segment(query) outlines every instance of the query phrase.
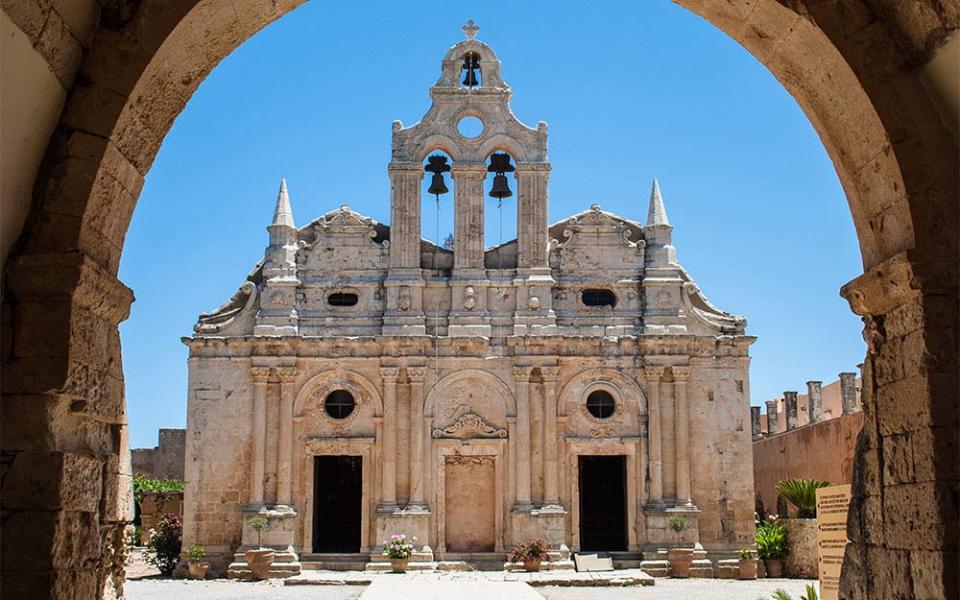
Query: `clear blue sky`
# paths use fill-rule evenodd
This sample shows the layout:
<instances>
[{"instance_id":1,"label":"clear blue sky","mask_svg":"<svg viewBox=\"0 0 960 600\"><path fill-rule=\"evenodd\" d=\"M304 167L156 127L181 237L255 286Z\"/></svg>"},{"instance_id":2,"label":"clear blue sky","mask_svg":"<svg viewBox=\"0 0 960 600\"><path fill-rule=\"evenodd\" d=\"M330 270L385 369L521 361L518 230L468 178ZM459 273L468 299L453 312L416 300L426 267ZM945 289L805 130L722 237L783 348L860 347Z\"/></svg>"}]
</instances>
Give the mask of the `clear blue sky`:
<instances>
[{"instance_id":1,"label":"clear blue sky","mask_svg":"<svg viewBox=\"0 0 960 600\"><path fill-rule=\"evenodd\" d=\"M838 295L838 288L862 271L850 211L829 157L798 105L761 64L717 29L667 0L594 3L477 3L468 11L458 3L326 2L313 1L272 24L226 58L203 83L170 132L148 176L127 237L120 276L137 294L130 319L120 326L133 447L156 445L157 428L186 425L187 353L179 338L190 334L197 315L227 300L262 254L280 178L286 176L298 226L344 203L382 222L389 222L388 163L392 120L415 123L429 107L428 88L436 81L444 51L462 38L461 25L471 17L482 27L479 37L498 52L504 78L512 86L514 114L533 127L539 119L550 125L550 222L597 204L608 210L643 221L652 177L660 178L679 259L715 305L748 317L748 332L759 339L752 347L751 392L754 405L812 379L832 381L840 371L855 370L864 353L859 321ZM503 238L513 237L514 204L506 201ZM432 216L424 233L434 238Z\"/></svg>"}]
</instances>

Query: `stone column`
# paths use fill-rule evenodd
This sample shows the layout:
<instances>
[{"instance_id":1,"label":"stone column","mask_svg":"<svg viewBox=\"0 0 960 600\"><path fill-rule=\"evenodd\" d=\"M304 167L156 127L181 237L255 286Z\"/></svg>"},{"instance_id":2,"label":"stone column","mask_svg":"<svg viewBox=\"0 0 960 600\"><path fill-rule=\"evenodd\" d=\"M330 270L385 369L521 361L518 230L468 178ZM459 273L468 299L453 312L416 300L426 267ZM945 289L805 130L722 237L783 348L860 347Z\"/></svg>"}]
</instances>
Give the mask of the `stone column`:
<instances>
[{"instance_id":1,"label":"stone column","mask_svg":"<svg viewBox=\"0 0 960 600\"><path fill-rule=\"evenodd\" d=\"M784 402L786 431L791 431L797 427L798 397L798 392L794 391L784 391Z\"/></svg>"},{"instance_id":2,"label":"stone column","mask_svg":"<svg viewBox=\"0 0 960 600\"><path fill-rule=\"evenodd\" d=\"M426 369L422 367L412 368L408 366L407 373L410 383L410 416L409 439L409 455L410 459L409 470L410 494L409 505L413 508L421 508L426 510L427 504L425 500L424 479L425 464L423 455L424 451L424 425L423 412L425 399L424 394L424 380Z\"/></svg>"},{"instance_id":3,"label":"stone column","mask_svg":"<svg viewBox=\"0 0 960 600\"><path fill-rule=\"evenodd\" d=\"M856 373L852 372L843 372L839 374L841 388L842 404L842 414L846 415L851 414L857 411L856 384Z\"/></svg>"},{"instance_id":4,"label":"stone column","mask_svg":"<svg viewBox=\"0 0 960 600\"><path fill-rule=\"evenodd\" d=\"M688 372L674 368L675 421L676 482L677 498L678 504L691 504L691 498L689 431L689 413L687 387Z\"/></svg>"},{"instance_id":5,"label":"stone column","mask_svg":"<svg viewBox=\"0 0 960 600\"><path fill-rule=\"evenodd\" d=\"M516 386L516 438L513 442L516 447L516 498L514 510L529 510L531 505L530 476L530 422L529 399L529 389L530 367L518 367L513 369Z\"/></svg>"},{"instance_id":6,"label":"stone column","mask_svg":"<svg viewBox=\"0 0 960 600\"><path fill-rule=\"evenodd\" d=\"M277 448L278 455L277 460L278 479L277 496L277 504L292 507L293 432L294 383L296 376L296 367L291 367L276 369L280 380L279 438Z\"/></svg>"},{"instance_id":7,"label":"stone column","mask_svg":"<svg viewBox=\"0 0 960 600\"><path fill-rule=\"evenodd\" d=\"M808 404L808 410L810 423L815 423L823 420L822 393L822 381L806 381L807 388Z\"/></svg>"},{"instance_id":8,"label":"stone column","mask_svg":"<svg viewBox=\"0 0 960 600\"><path fill-rule=\"evenodd\" d=\"M454 267L455 271L483 269L484 235L484 194L483 185L487 172L485 163L461 163L453 164L452 175L455 186L455 236Z\"/></svg>"},{"instance_id":9,"label":"stone column","mask_svg":"<svg viewBox=\"0 0 960 600\"><path fill-rule=\"evenodd\" d=\"M393 162L388 168L391 185L390 265L391 269L420 269L421 214L421 183L424 176L423 164L416 162Z\"/></svg>"},{"instance_id":10,"label":"stone column","mask_svg":"<svg viewBox=\"0 0 960 600\"><path fill-rule=\"evenodd\" d=\"M262 505L264 500L265 453L266 439L267 389L271 368L255 367L250 370L254 385L254 399L252 433L251 469L250 476L250 505Z\"/></svg>"},{"instance_id":11,"label":"stone column","mask_svg":"<svg viewBox=\"0 0 960 600\"><path fill-rule=\"evenodd\" d=\"M648 389L649 448L650 496L650 501L656 503L662 500L663 494L661 440L660 404L659 393L662 369L656 368L648 368L645 373Z\"/></svg>"},{"instance_id":12,"label":"stone column","mask_svg":"<svg viewBox=\"0 0 960 600\"><path fill-rule=\"evenodd\" d=\"M757 406L750 406L751 426L751 431L752 439L755 440L762 437L760 423L761 411L761 407Z\"/></svg>"},{"instance_id":13,"label":"stone column","mask_svg":"<svg viewBox=\"0 0 960 600\"><path fill-rule=\"evenodd\" d=\"M779 432L779 427L777 409L777 399L769 400L765 402L767 410L768 435L772 435Z\"/></svg>"},{"instance_id":14,"label":"stone column","mask_svg":"<svg viewBox=\"0 0 960 600\"><path fill-rule=\"evenodd\" d=\"M558 473L558 462L557 405L556 389L559 372L559 367L542 367L541 371L543 378L543 393L545 410L544 423L544 504L550 506L559 506Z\"/></svg>"},{"instance_id":15,"label":"stone column","mask_svg":"<svg viewBox=\"0 0 960 600\"><path fill-rule=\"evenodd\" d=\"M516 171L517 192L517 249L519 269L547 269L548 219L548 182L551 166L547 163L518 163Z\"/></svg>"},{"instance_id":16,"label":"stone column","mask_svg":"<svg viewBox=\"0 0 960 600\"><path fill-rule=\"evenodd\" d=\"M380 368L384 388L383 405L383 430L382 485L381 494L382 500L378 511L392 512L397 509L396 494L397 444L397 415L396 386L399 369L394 367Z\"/></svg>"}]
</instances>

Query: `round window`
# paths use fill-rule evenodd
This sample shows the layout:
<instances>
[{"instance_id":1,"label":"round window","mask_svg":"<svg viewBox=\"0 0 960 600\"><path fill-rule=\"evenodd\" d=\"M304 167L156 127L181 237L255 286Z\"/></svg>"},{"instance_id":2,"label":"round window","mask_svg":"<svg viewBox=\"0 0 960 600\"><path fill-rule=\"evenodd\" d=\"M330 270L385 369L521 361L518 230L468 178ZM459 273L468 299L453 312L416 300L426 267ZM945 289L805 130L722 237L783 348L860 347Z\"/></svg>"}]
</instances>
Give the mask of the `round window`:
<instances>
[{"instance_id":1,"label":"round window","mask_svg":"<svg viewBox=\"0 0 960 600\"><path fill-rule=\"evenodd\" d=\"M465 116L458 122L457 129L461 136L468 139L472 139L477 137L484 131L484 124L479 118L472 116Z\"/></svg>"},{"instance_id":2,"label":"round window","mask_svg":"<svg viewBox=\"0 0 960 600\"><path fill-rule=\"evenodd\" d=\"M587 399L586 406L591 415L599 419L605 419L610 417L614 412L616 404L614 399L611 394L603 390L597 390L590 393Z\"/></svg>"},{"instance_id":3,"label":"round window","mask_svg":"<svg viewBox=\"0 0 960 600\"><path fill-rule=\"evenodd\" d=\"M325 400L324 407L327 414L334 419L343 419L349 416L355 410L355 401L351 393L345 390L337 390L330 393Z\"/></svg>"}]
</instances>

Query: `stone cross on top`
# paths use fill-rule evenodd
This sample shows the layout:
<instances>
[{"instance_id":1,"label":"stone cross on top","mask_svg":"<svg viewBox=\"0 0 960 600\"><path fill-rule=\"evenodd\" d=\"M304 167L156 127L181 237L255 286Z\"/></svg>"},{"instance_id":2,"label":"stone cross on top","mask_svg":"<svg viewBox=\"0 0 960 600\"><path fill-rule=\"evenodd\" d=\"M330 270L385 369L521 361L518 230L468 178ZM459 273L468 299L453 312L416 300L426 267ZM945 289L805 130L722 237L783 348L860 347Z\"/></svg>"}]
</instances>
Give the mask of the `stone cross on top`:
<instances>
[{"instance_id":1,"label":"stone cross on top","mask_svg":"<svg viewBox=\"0 0 960 600\"><path fill-rule=\"evenodd\" d=\"M470 18L462 28L466 36L467 40L473 40L476 36L480 29L480 27Z\"/></svg>"}]
</instances>

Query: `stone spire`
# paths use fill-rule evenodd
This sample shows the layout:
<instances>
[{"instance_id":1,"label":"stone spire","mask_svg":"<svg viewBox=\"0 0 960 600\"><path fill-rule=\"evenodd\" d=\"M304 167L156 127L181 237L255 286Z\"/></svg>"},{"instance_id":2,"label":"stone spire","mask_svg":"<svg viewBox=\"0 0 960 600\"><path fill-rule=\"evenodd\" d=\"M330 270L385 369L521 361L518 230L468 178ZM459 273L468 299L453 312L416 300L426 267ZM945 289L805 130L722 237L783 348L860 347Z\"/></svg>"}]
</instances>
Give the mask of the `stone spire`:
<instances>
[{"instance_id":1,"label":"stone spire","mask_svg":"<svg viewBox=\"0 0 960 600\"><path fill-rule=\"evenodd\" d=\"M669 223L659 185L658 180L654 177L651 193L647 221L647 226L669 226Z\"/></svg>"},{"instance_id":2,"label":"stone spire","mask_svg":"<svg viewBox=\"0 0 960 600\"><path fill-rule=\"evenodd\" d=\"M272 225L277 226L295 227L291 206L288 194L286 180L282 178L279 192L276 204Z\"/></svg>"}]
</instances>

